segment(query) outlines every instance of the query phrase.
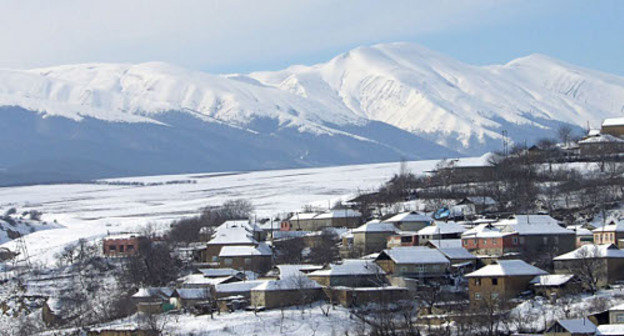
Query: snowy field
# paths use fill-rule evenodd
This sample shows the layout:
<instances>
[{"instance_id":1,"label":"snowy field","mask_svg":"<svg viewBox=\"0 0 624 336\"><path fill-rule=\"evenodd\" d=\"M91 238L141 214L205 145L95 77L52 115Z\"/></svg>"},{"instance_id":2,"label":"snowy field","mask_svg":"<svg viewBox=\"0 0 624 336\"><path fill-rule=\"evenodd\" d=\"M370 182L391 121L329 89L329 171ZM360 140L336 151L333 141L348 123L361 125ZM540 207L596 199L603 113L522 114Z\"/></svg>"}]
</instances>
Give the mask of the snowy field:
<instances>
[{"instance_id":1,"label":"snowy field","mask_svg":"<svg viewBox=\"0 0 624 336\"><path fill-rule=\"evenodd\" d=\"M102 180L107 183L120 182L124 184L63 184L0 188L0 212L15 206L19 211L35 209L43 212L42 219L51 222L55 220L64 227L58 229L36 232L25 237L30 255L36 262L49 263L62 247L81 238L96 239L104 236L109 232L134 231L149 223L165 225L176 219L197 214L205 206L222 204L226 200L241 198L248 199L254 204L258 217L277 215L300 210L304 205L311 204L325 207L340 199L345 200L361 191L373 190L399 171L399 163L390 163L319 168L212 174L192 174L157 176ZM438 160L408 162L407 166L414 174L433 169ZM479 162L481 158L466 158L462 163ZM1 246L13 247L14 241ZM131 185L132 181L142 183L137 185Z\"/></svg>"}]
</instances>

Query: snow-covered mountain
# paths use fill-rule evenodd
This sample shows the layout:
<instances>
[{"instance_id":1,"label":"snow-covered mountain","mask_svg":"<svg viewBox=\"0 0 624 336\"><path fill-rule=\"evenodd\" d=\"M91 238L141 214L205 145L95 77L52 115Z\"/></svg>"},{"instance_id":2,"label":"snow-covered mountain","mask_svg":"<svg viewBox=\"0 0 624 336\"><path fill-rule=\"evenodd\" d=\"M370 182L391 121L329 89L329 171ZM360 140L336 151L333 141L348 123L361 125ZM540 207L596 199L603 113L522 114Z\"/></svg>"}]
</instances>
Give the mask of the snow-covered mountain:
<instances>
[{"instance_id":1,"label":"snow-covered mountain","mask_svg":"<svg viewBox=\"0 0 624 336\"><path fill-rule=\"evenodd\" d=\"M539 55L517 59L505 65L475 66L466 64L414 44L394 43L354 49L325 63L312 66L294 66L282 71L253 73L248 75L211 75L161 63L127 64L81 64L29 70L0 70L0 142L0 184L83 179L107 176L229 170L245 170L390 161L402 158L417 159L479 154L500 147L502 130L506 130L512 141L529 141L550 134L562 123L574 125L580 130L588 121L596 126L602 118L624 115L624 78L581 68Z\"/></svg>"}]
</instances>

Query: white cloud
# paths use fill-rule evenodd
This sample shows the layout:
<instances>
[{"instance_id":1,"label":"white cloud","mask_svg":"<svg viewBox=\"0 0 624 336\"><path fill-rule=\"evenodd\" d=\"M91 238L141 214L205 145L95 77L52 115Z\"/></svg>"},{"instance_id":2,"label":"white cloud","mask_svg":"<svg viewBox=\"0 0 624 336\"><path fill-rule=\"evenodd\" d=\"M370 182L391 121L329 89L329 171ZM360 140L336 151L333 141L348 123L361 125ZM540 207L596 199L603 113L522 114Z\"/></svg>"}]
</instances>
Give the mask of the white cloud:
<instances>
[{"instance_id":1,"label":"white cloud","mask_svg":"<svg viewBox=\"0 0 624 336\"><path fill-rule=\"evenodd\" d=\"M361 44L414 38L418 35L500 22L517 14L518 6L511 7L508 2L479 0L467 1L368 1L327 0L305 1L281 0L247 1L234 0L220 1L127 1L116 0L100 1L41 0L37 1L0 1L0 45L4 46L0 58L0 67L17 67L24 68L65 63L92 62L139 62L156 60L169 62L192 68L215 69L261 64L339 49Z\"/></svg>"}]
</instances>

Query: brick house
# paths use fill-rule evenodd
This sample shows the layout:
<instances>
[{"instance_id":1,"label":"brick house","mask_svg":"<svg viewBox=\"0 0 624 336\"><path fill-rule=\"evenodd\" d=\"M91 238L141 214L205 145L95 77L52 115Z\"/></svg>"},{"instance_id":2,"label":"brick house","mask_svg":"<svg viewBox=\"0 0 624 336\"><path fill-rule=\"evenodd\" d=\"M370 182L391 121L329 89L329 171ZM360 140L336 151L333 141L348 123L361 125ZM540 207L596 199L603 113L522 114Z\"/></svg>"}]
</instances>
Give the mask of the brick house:
<instances>
[{"instance_id":1,"label":"brick house","mask_svg":"<svg viewBox=\"0 0 624 336\"><path fill-rule=\"evenodd\" d=\"M557 220L547 215L515 215L512 218L501 220L493 224L504 232L518 232L519 249L520 253L525 257L529 258L537 256L554 256L574 250L576 245L576 236L575 232L562 227Z\"/></svg>"},{"instance_id":2,"label":"brick house","mask_svg":"<svg viewBox=\"0 0 624 336\"><path fill-rule=\"evenodd\" d=\"M434 221L431 217L414 211L406 212L400 213L389 218L383 222L394 224L397 228L402 231L413 231L415 232L427 226L431 226Z\"/></svg>"},{"instance_id":3,"label":"brick house","mask_svg":"<svg viewBox=\"0 0 624 336\"><path fill-rule=\"evenodd\" d=\"M260 243L256 246L225 246L221 249L218 257L219 261L220 267L237 269L243 271L252 271L256 273L264 273L268 271L272 268L273 257L273 253L270 247L264 243Z\"/></svg>"},{"instance_id":4,"label":"brick house","mask_svg":"<svg viewBox=\"0 0 624 336\"><path fill-rule=\"evenodd\" d=\"M617 118L609 118L605 119L601 125L600 134L609 134L613 136L620 137L624 136L624 118L619 117Z\"/></svg>"},{"instance_id":5,"label":"brick house","mask_svg":"<svg viewBox=\"0 0 624 336\"><path fill-rule=\"evenodd\" d=\"M521 260L499 260L494 264L488 265L466 275L469 283L469 296L471 304L478 305L485 301L494 300L504 300L512 298L516 296L521 292L529 289L531 280L540 275L546 275L548 273Z\"/></svg>"},{"instance_id":6,"label":"brick house","mask_svg":"<svg viewBox=\"0 0 624 336\"><path fill-rule=\"evenodd\" d=\"M462 246L473 254L498 257L512 253L517 253L519 250L519 236L517 232L504 232L490 223L483 223L463 233L461 238Z\"/></svg>"},{"instance_id":7,"label":"brick house","mask_svg":"<svg viewBox=\"0 0 624 336\"><path fill-rule=\"evenodd\" d=\"M382 251L377 257L375 261L386 273L393 276L415 278L438 278L443 277L448 274L450 266L450 261L438 250L422 246L415 246L413 247L398 247Z\"/></svg>"},{"instance_id":8,"label":"brick house","mask_svg":"<svg viewBox=\"0 0 624 336\"><path fill-rule=\"evenodd\" d=\"M578 142L579 149L581 155L585 156L608 155L612 155L620 153L624 151L624 140L619 137L614 136L609 134L598 134L598 135L586 137L586 138Z\"/></svg>"},{"instance_id":9,"label":"brick house","mask_svg":"<svg viewBox=\"0 0 624 336\"><path fill-rule=\"evenodd\" d=\"M592 231L594 243L598 245L607 244L613 244L618 245L618 240L624 239L624 223L612 221L607 225L597 228Z\"/></svg>"},{"instance_id":10,"label":"brick house","mask_svg":"<svg viewBox=\"0 0 624 336\"><path fill-rule=\"evenodd\" d=\"M140 245L148 240L147 238L138 234L133 233L124 234L112 235L108 236L103 239L103 255L110 257L126 257L131 256L138 252L140 248Z\"/></svg>"},{"instance_id":11,"label":"brick house","mask_svg":"<svg viewBox=\"0 0 624 336\"><path fill-rule=\"evenodd\" d=\"M397 228L391 223L381 222L378 220L373 220L351 231L353 235L353 243L352 248L363 256L372 253L379 252L385 249L387 245L387 239L389 237L397 232Z\"/></svg>"}]
</instances>

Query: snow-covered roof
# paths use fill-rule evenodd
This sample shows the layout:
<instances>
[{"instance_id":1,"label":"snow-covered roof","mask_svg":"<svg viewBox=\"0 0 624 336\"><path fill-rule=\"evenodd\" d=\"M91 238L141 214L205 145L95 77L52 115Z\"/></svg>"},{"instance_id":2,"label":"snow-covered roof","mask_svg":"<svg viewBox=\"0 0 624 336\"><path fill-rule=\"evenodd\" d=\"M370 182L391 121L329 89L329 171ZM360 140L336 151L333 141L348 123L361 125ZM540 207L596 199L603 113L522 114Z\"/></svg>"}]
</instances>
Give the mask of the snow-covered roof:
<instances>
[{"instance_id":1,"label":"snow-covered roof","mask_svg":"<svg viewBox=\"0 0 624 336\"><path fill-rule=\"evenodd\" d=\"M218 257L231 257L254 256L271 256L272 252L271 248L265 243L260 243L256 246L226 246L222 247Z\"/></svg>"},{"instance_id":2,"label":"snow-covered roof","mask_svg":"<svg viewBox=\"0 0 624 336\"><path fill-rule=\"evenodd\" d=\"M109 235L103 238L103 239L108 240L116 240L137 238L142 236L141 234L137 233L120 233L116 234Z\"/></svg>"},{"instance_id":3,"label":"snow-covered roof","mask_svg":"<svg viewBox=\"0 0 624 336\"><path fill-rule=\"evenodd\" d=\"M397 264L450 264L450 261L441 252L436 249L420 246L407 246L403 247L397 247L384 250L378 257L378 258L385 254Z\"/></svg>"},{"instance_id":4,"label":"snow-covered roof","mask_svg":"<svg viewBox=\"0 0 624 336\"><path fill-rule=\"evenodd\" d=\"M560 286L566 283L575 276L571 274L549 274L547 275L540 275L531 280L531 284L538 287L547 286Z\"/></svg>"},{"instance_id":5,"label":"snow-covered roof","mask_svg":"<svg viewBox=\"0 0 624 336\"><path fill-rule=\"evenodd\" d=\"M205 277L216 277L233 276L237 275L242 274L242 272L231 268L201 268L197 270Z\"/></svg>"},{"instance_id":6,"label":"snow-covered roof","mask_svg":"<svg viewBox=\"0 0 624 336\"><path fill-rule=\"evenodd\" d=\"M621 250L616 246L612 244L592 245L588 244L580 247L572 251L556 257L553 260L557 261L570 260L586 259L597 258L624 258L624 251Z\"/></svg>"},{"instance_id":7,"label":"snow-covered roof","mask_svg":"<svg viewBox=\"0 0 624 336\"><path fill-rule=\"evenodd\" d=\"M393 224L379 221L380 220L372 220L359 227L352 230L352 233L372 233L393 232L397 232L397 228Z\"/></svg>"},{"instance_id":8,"label":"snow-covered roof","mask_svg":"<svg viewBox=\"0 0 624 336\"><path fill-rule=\"evenodd\" d=\"M602 335L619 336L624 335L624 324L606 324L602 325L598 325L596 335Z\"/></svg>"},{"instance_id":9,"label":"snow-covered roof","mask_svg":"<svg viewBox=\"0 0 624 336\"><path fill-rule=\"evenodd\" d=\"M609 134L599 134L597 135L588 137L578 142L578 144L582 144L601 143L624 143L624 140L622 139Z\"/></svg>"},{"instance_id":10,"label":"snow-covered roof","mask_svg":"<svg viewBox=\"0 0 624 336\"><path fill-rule=\"evenodd\" d=\"M462 248L462 244L461 239L434 239L427 242L436 248L440 249L441 248Z\"/></svg>"},{"instance_id":11,"label":"snow-covered roof","mask_svg":"<svg viewBox=\"0 0 624 336\"><path fill-rule=\"evenodd\" d=\"M470 167L480 167L491 166L490 161L499 156L494 153L490 152L486 153L479 157L472 157L455 159L449 160L452 164L452 166L448 168L463 167L463 168Z\"/></svg>"},{"instance_id":12,"label":"snow-covered roof","mask_svg":"<svg viewBox=\"0 0 624 336\"><path fill-rule=\"evenodd\" d=\"M315 217L315 219L323 219L340 218L361 217L361 213L358 211L350 209L335 209L320 214Z\"/></svg>"},{"instance_id":13,"label":"snow-covered roof","mask_svg":"<svg viewBox=\"0 0 624 336\"><path fill-rule=\"evenodd\" d=\"M236 225L229 226L225 226L221 225L216 229L212 239L206 244L211 245L231 244L250 245L254 245L258 243L253 237L253 235L246 226Z\"/></svg>"},{"instance_id":14,"label":"snow-covered roof","mask_svg":"<svg viewBox=\"0 0 624 336\"><path fill-rule=\"evenodd\" d=\"M418 231L418 235L427 235L450 234L458 234L462 233L467 230L462 226L456 223L451 221L447 222L439 221L435 221L434 225L429 226L425 227Z\"/></svg>"},{"instance_id":15,"label":"snow-covered roof","mask_svg":"<svg viewBox=\"0 0 624 336\"><path fill-rule=\"evenodd\" d=\"M495 226L490 223L484 223L476 226L466 231L462 234L462 238L499 238L506 235L512 234L515 232L503 232L500 228Z\"/></svg>"},{"instance_id":16,"label":"snow-covered roof","mask_svg":"<svg viewBox=\"0 0 624 336\"><path fill-rule=\"evenodd\" d=\"M136 299L143 298L166 298L170 297L173 293L173 289L166 287L142 287L131 297Z\"/></svg>"},{"instance_id":17,"label":"snow-covered roof","mask_svg":"<svg viewBox=\"0 0 624 336\"><path fill-rule=\"evenodd\" d=\"M614 118L608 118L603 120L602 126L617 126L624 125L624 117L616 117Z\"/></svg>"},{"instance_id":18,"label":"snow-covered roof","mask_svg":"<svg viewBox=\"0 0 624 336\"><path fill-rule=\"evenodd\" d=\"M610 224L594 229L593 232L624 232L624 222L611 222Z\"/></svg>"},{"instance_id":19,"label":"snow-covered roof","mask_svg":"<svg viewBox=\"0 0 624 336\"><path fill-rule=\"evenodd\" d=\"M580 318L576 319L572 319L562 320L556 321L562 328L566 330L572 334L592 334L596 332L597 328L589 319L585 318Z\"/></svg>"},{"instance_id":20,"label":"snow-covered roof","mask_svg":"<svg viewBox=\"0 0 624 336\"><path fill-rule=\"evenodd\" d=\"M243 281L224 284L220 284L215 286L215 291L218 293L229 293L248 292L253 288L266 282L270 280L246 280L248 281Z\"/></svg>"},{"instance_id":21,"label":"snow-covered roof","mask_svg":"<svg viewBox=\"0 0 624 336\"><path fill-rule=\"evenodd\" d=\"M497 203L492 197L486 196L469 196L464 199L474 204L481 205L496 205Z\"/></svg>"},{"instance_id":22,"label":"snow-covered roof","mask_svg":"<svg viewBox=\"0 0 624 336\"><path fill-rule=\"evenodd\" d=\"M529 264L522 260L498 260L495 264L491 264L483 267L473 272L466 275L466 277L499 277L512 276L545 275L549 273Z\"/></svg>"},{"instance_id":23,"label":"snow-covered roof","mask_svg":"<svg viewBox=\"0 0 624 336\"><path fill-rule=\"evenodd\" d=\"M202 274L190 274L185 276L178 279L178 282L182 283L182 286L205 286L216 285L234 278L232 275L228 276L216 277L206 277Z\"/></svg>"},{"instance_id":24,"label":"snow-covered roof","mask_svg":"<svg viewBox=\"0 0 624 336\"><path fill-rule=\"evenodd\" d=\"M383 221L388 223L405 222L433 222L433 219L429 216L413 211L407 212L400 213L389 218Z\"/></svg>"},{"instance_id":25,"label":"snow-covered roof","mask_svg":"<svg viewBox=\"0 0 624 336\"><path fill-rule=\"evenodd\" d=\"M375 275L377 274L382 275L386 273L375 263L369 260L351 259L346 259L341 262L343 263L330 264L328 269L319 270L309 273L310 276L350 276Z\"/></svg>"},{"instance_id":26,"label":"snow-covered roof","mask_svg":"<svg viewBox=\"0 0 624 336\"><path fill-rule=\"evenodd\" d=\"M565 227L568 229L574 231L577 236L593 236L593 232L590 230L586 228L580 226L572 227L568 226L570 227Z\"/></svg>"},{"instance_id":27,"label":"snow-covered roof","mask_svg":"<svg viewBox=\"0 0 624 336\"><path fill-rule=\"evenodd\" d=\"M548 215L515 215L513 218L501 220L494 224L505 232L515 231L522 235L551 235L572 234L576 234L572 231L566 229L558 224L558 221Z\"/></svg>"},{"instance_id":28,"label":"snow-covered roof","mask_svg":"<svg viewBox=\"0 0 624 336\"><path fill-rule=\"evenodd\" d=\"M309 272L319 270L323 268L323 266L317 265L295 264L285 264L281 265L276 266L279 271L279 278L283 278L293 276L298 276L304 274L304 272Z\"/></svg>"},{"instance_id":29,"label":"snow-covered roof","mask_svg":"<svg viewBox=\"0 0 624 336\"><path fill-rule=\"evenodd\" d=\"M191 300L203 300L208 299L212 296L210 290L206 288L176 288L175 292L180 299Z\"/></svg>"},{"instance_id":30,"label":"snow-covered roof","mask_svg":"<svg viewBox=\"0 0 624 336\"><path fill-rule=\"evenodd\" d=\"M477 259L476 257L463 247L448 247L444 248L438 248L439 251L445 255L448 259L452 259L456 260L460 259L462 260Z\"/></svg>"},{"instance_id":31,"label":"snow-covered roof","mask_svg":"<svg viewBox=\"0 0 624 336\"><path fill-rule=\"evenodd\" d=\"M619 304L621 305L617 305L610 308L609 311L620 311L624 310L624 304Z\"/></svg>"},{"instance_id":32,"label":"snow-covered roof","mask_svg":"<svg viewBox=\"0 0 624 336\"><path fill-rule=\"evenodd\" d=\"M252 287L252 291L266 291L289 290L316 289L323 288L318 283L310 279L304 275L296 276L286 277L282 279L276 280L270 280L263 283L253 288Z\"/></svg>"},{"instance_id":33,"label":"snow-covered roof","mask_svg":"<svg viewBox=\"0 0 624 336\"><path fill-rule=\"evenodd\" d=\"M311 212L309 213L296 213L289 218L289 220L293 221L300 220L305 220L312 219L318 215L320 214L315 212Z\"/></svg>"}]
</instances>

